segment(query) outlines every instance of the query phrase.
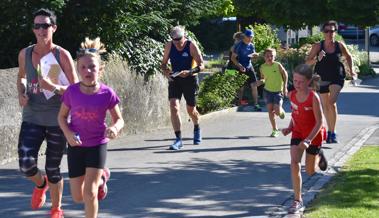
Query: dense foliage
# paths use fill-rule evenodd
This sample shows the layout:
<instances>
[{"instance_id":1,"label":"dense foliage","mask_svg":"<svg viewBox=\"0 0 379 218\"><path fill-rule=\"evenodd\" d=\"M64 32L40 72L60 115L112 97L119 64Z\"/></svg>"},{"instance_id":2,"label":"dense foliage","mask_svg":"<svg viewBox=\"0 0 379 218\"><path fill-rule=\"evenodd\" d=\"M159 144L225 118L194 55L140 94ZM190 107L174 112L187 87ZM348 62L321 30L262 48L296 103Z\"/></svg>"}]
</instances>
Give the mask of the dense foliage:
<instances>
[{"instance_id":1,"label":"dense foliage","mask_svg":"<svg viewBox=\"0 0 379 218\"><path fill-rule=\"evenodd\" d=\"M261 52L265 50L267 48L279 48L280 46L280 41L277 35L277 32L271 28L271 26L267 24L253 24L255 25L251 25L247 28L250 28L254 30L254 34L255 34L254 38L254 42L255 48L257 52Z\"/></svg>"},{"instance_id":2,"label":"dense foliage","mask_svg":"<svg viewBox=\"0 0 379 218\"><path fill-rule=\"evenodd\" d=\"M233 0L236 15L244 17L254 17L259 18L276 25L281 25L290 27L293 29L299 29L300 27L318 25L326 20L330 20L331 19L346 23L353 24L360 26L371 26L379 23L379 0L366 1L340 0L321 0L317 1L295 0Z\"/></svg>"},{"instance_id":3,"label":"dense foliage","mask_svg":"<svg viewBox=\"0 0 379 218\"><path fill-rule=\"evenodd\" d=\"M234 74L230 74L218 72L204 79L200 85L198 100L197 105L199 109L200 113L205 113L225 108L232 106L233 103L237 96L237 90L246 82L247 76L243 74L236 73Z\"/></svg>"},{"instance_id":4,"label":"dense foliage","mask_svg":"<svg viewBox=\"0 0 379 218\"><path fill-rule=\"evenodd\" d=\"M156 71L157 61L160 61L164 42L167 40L169 29L174 25L178 24L187 26L196 25L202 17L209 17L218 14L224 14L233 9L230 0L210 0L206 1L198 0L162 0L158 1L152 0L67 0L50 0L20 1L2 0L0 4L0 8L3 13L0 24L0 64L1 68L17 66L17 55L19 50L35 41L31 30L32 22L32 12L41 7L50 8L54 10L58 16L58 29L54 41L66 48L73 54L85 36L93 37L100 36L103 42L107 45L108 51L120 54L129 61L131 66L141 73L151 73Z\"/></svg>"}]
</instances>

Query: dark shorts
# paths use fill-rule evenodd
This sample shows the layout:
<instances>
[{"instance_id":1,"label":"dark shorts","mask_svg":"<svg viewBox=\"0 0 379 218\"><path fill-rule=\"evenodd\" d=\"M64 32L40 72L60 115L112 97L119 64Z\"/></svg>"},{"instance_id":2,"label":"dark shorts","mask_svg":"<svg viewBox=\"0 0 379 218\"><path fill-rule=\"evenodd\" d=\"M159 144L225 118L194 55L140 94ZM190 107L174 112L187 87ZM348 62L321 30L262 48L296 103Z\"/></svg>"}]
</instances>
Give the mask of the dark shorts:
<instances>
[{"instance_id":1,"label":"dark shorts","mask_svg":"<svg viewBox=\"0 0 379 218\"><path fill-rule=\"evenodd\" d=\"M192 106L196 106L196 98L198 90L198 81L196 76L192 76L194 77L182 78L175 78L174 81L170 81L168 89L169 99L175 98L181 100L182 96L184 96L187 105Z\"/></svg>"},{"instance_id":2,"label":"dark shorts","mask_svg":"<svg viewBox=\"0 0 379 218\"><path fill-rule=\"evenodd\" d=\"M272 104L281 105L283 100L283 96L281 92L273 92L267 91L265 88L263 93L264 95L264 97L266 104Z\"/></svg>"},{"instance_id":3,"label":"dark shorts","mask_svg":"<svg viewBox=\"0 0 379 218\"><path fill-rule=\"evenodd\" d=\"M313 145L311 144L306 150L307 153L312 155L316 155L319 154L321 147L321 145ZM297 146L303 139L296 138L292 138L291 141L291 146Z\"/></svg>"},{"instance_id":4,"label":"dark shorts","mask_svg":"<svg viewBox=\"0 0 379 218\"><path fill-rule=\"evenodd\" d=\"M246 68L246 71L244 72L239 72L248 76L248 78L245 85L249 85L253 83L257 82L257 78L254 70L251 66L251 68Z\"/></svg>"},{"instance_id":5,"label":"dark shorts","mask_svg":"<svg viewBox=\"0 0 379 218\"><path fill-rule=\"evenodd\" d=\"M320 81L319 86L320 86L319 89L319 93L321 94L325 93L329 93L329 86L332 85L337 85L341 86L342 89L344 85L344 79L336 79L338 80L328 81Z\"/></svg>"},{"instance_id":6,"label":"dark shorts","mask_svg":"<svg viewBox=\"0 0 379 218\"><path fill-rule=\"evenodd\" d=\"M68 164L69 178L73 178L85 175L86 168L91 168L104 169L106 160L107 144L102 144L94 147L68 146L67 156Z\"/></svg>"}]
</instances>

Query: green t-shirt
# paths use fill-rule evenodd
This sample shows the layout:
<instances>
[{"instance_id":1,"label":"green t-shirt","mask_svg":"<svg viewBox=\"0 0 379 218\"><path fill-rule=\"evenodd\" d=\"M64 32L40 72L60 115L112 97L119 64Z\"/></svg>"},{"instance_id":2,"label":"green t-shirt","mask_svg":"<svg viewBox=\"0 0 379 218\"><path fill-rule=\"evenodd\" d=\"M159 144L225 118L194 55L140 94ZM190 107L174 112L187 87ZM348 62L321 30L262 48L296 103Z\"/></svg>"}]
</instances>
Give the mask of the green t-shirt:
<instances>
[{"instance_id":1,"label":"green t-shirt","mask_svg":"<svg viewBox=\"0 0 379 218\"><path fill-rule=\"evenodd\" d=\"M264 88L268 91L273 92L282 92L284 83L282 75L280 71L279 63L274 61L272 65L269 65L265 63L261 65L260 69L265 79L265 84Z\"/></svg>"}]
</instances>

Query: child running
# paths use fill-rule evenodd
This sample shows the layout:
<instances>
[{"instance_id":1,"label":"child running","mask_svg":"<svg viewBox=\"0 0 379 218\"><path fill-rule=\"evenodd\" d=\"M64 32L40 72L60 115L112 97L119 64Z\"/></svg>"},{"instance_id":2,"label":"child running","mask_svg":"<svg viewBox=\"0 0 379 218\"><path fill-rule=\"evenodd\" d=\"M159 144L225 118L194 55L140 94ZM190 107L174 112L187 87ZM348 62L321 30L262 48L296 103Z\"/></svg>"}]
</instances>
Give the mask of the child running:
<instances>
[{"instance_id":1,"label":"child running","mask_svg":"<svg viewBox=\"0 0 379 218\"><path fill-rule=\"evenodd\" d=\"M321 170L326 170L327 166L327 162L321 149L321 145L323 140L322 113L320 99L316 92L311 89L310 86L317 77L313 75L312 70L308 65L303 64L296 67L294 71L293 78L294 90L289 93L289 97L291 102L292 114L292 118L288 127L282 130L283 135L287 135L292 132L290 153L291 157L291 174L294 193L294 201L288 212L292 214L303 212L305 208L304 207L301 194L302 188L301 165L301 160L304 150L306 151L306 162L305 160L306 172L309 176L315 173L317 163Z\"/></svg>"},{"instance_id":2,"label":"child running","mask_svg":"<svg viewBox=\"0 0 379 218\"><path fill-rule=\"evenodd\" d=\"M111 88L99 82L99 78L103 72L104 66L99 55L106 51L103 43L101 43L99 38L92 40L86 38L81 47L77 53L77 67L81 78L80 82L72 85L68 88L62 97L62 103L58 117L59 124L69 144L67 154L71 193L74 201L78 203L85 202L85 218L96 218L98 213L98 200L104 199L107 194L107 182L110 176L110 170L104 167L106 160L107 142L111 139L115 138L124 125L119 106L119 98ZM106 126L105 119L107 110L109 111L112 119L112 125ZM71 117L70 122L67 121L69 116Z\"/></svg>"},{"instance_id":3,"label":"child running","mask_svg":"<svg viewBox=\"0 0 379 218\"><path fill-rule=\"evenodd\" d=\"M267 48L264 52L265 63L261 65L260 69L261 81L264 85L264 96L269 117L270 122L272 127L271 137L278 137L280 133L277 126L275 119L275 115L279 116L283 120L285 116L285 112L282 107L283 100L283 96L287 96L287 87L288 75L284 67L280 63L275 61L276 54L276 50L272 48Z\"/></svg>"}]
</instances>

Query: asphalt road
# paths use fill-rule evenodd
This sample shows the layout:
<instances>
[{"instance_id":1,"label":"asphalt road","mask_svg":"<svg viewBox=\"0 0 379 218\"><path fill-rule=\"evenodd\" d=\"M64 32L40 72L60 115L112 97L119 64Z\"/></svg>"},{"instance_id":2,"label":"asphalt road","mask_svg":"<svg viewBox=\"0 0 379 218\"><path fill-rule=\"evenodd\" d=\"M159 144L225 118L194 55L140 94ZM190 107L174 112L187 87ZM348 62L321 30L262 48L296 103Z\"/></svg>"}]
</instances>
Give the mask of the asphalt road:
<instances>
[{"instance_id":1,"label":"asphalt road","mask_svg":"<svg viewBox=\"0 0 379 218\"><path fill-rule=\"evenodd\" d=\"M187 217L196 218L215 217L232 218L272 216L290 201L292 194L289 165L289 137L268 138L271 132L266 112L251 112L251 107L236 109L232 109L203 116L201 125L204 140L201 145L192 145L192 126L187 121L183 127L184 147L181 151L172 151L166 150L173 140L173 134L170 128L158 130L151 133L123 137L113 141L109 145L107 165L112 171L108 197L100 203L100 218L182 218ZM340 96L339 105L340 116L338 124L339 144L325 144L325 152L332 165L337 162L336 158L352 140L365 133L365 129L379 124L379 78L364 82L361 87L346 86ZM0 217L13 218L25 217L30 218L48 217L49 201L41 211L31 211L29 205L33 185L23 178L18 171L17 162L0 166ZM67 164L64 158L62 169L65 179L65 188L63 200L65 217L84 217L83 205L74 204L70 196L67 178ZM279 127L285 127L289 121L290 114L287 112L285 120L279 120ZM304 173L304 182L311 181ZM289 111L287 101L285 110ZM43 165L43 160L38 164Z\"/></svg>"}]
</instances>

